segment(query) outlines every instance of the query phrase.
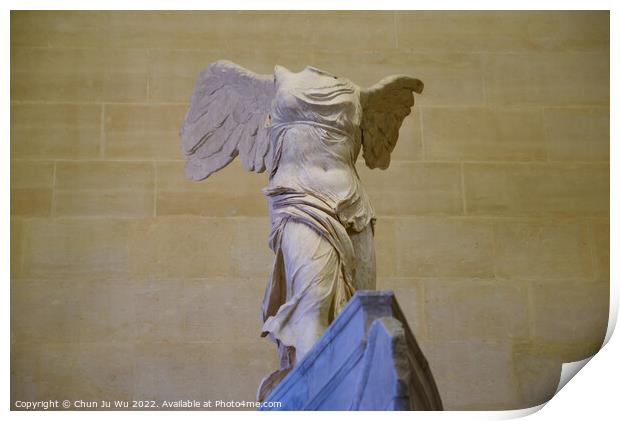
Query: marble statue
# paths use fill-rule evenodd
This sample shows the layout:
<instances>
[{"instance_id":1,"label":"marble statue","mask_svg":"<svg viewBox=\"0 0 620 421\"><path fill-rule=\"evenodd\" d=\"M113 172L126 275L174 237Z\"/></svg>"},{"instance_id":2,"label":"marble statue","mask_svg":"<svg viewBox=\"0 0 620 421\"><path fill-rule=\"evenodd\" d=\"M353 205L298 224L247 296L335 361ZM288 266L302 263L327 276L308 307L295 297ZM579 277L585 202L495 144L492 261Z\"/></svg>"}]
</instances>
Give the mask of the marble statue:
<instances>
[{"instance_id":1,"label":"marble statue","mask_svg":"<svg viewBox=\"0 0 620 421\"><path fill-rule=\"evenodd\" d=\"M276 257L262 304L262 335L270 338L278 348L280 369L265 377L257 394L261 401L308 351L317 341L356 291L375 289L375 260L373 242L375 220L373 209L355 168L355 163L361 150L367 167L387 169L402 123L414 104L413 92L421 93L424 85L419 79L401 75L387 77L370 88L361 88L347 79L310 66L297 73L277 65L272 76L255 74L231 62L222 60L213 63L199 76L181 132L182 148L187 159L186 178L198 181L225 167L238 155L247 170L257 172L268 171L269 183L263 191L268 200L271 225L269 244Z\"/></svg>"}]
</instances>

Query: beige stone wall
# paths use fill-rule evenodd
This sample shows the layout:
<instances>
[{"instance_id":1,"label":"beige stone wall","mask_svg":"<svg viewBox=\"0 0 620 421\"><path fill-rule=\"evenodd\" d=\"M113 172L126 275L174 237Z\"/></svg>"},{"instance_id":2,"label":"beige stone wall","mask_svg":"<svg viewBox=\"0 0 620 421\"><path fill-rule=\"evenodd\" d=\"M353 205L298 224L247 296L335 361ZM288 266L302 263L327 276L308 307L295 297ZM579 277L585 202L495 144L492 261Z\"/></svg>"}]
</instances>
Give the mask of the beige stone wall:
<instances>
[{"instance_id":1,"label":"beige stone wall","mask_svg":"<svg viewBox=\"0 0 620 421\"><path fill-rule=\"evenodd\" d=\"M387 172L359 167L377 209L378 287L394 289L433 369L447 409L521 408L541 402L554 390L559 376L559 362L584 358L599 349L607 322L609 261L609 14L605 12L491 12L255 13L12 12L11 17L11 205L12 399L252 399L261 376L277 364L272 345L259 337L259 307L272 259L267 243L266 203L259 189L267 184L264 174L245 173L237 162L201 184L184 180L178 132L197 74L210 62L224 57L258 72L271 73L276 62L297 71L307 63L348 77L367 86L389 74L406 73L422 79L427 87L404 126Z\"/></svg>"}]
</instances>

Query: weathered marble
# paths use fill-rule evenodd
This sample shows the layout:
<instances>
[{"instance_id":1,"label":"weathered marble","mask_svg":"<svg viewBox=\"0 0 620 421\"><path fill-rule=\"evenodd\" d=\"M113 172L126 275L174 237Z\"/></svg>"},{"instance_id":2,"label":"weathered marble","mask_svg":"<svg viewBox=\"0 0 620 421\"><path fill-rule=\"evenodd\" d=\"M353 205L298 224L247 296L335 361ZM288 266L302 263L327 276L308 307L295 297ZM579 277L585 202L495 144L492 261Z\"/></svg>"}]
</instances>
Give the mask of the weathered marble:
<instances>
[{"instance_id":1,"label":"weathered marble","mask_svg":"<svg viewBox=\"0 0 620 421\"><path fill-rule=\"evenodd\" d=\"M354 165L361 151L367 167L387 169L400 129L414 102L413 92L421 93L423 86L422 81L406 76L389 76L368 89L362 89L349 80L309 65L297 73L276 64L273 76L257 75L229 61L217 61L209 66L199 77L181 133L183 151L187 159L186 178L200 181L226 166L238 155L247 170L269 173L268 186L262 191L267 196L272 229L268 243L276 256L272 275L264 295L262 336L267 336L277 345L280 358L280 369L265 377L257 395L261 399L304 357L357 290L375 288L376 276L374 244L374 211Z\"/></svg>"}]
</instances>

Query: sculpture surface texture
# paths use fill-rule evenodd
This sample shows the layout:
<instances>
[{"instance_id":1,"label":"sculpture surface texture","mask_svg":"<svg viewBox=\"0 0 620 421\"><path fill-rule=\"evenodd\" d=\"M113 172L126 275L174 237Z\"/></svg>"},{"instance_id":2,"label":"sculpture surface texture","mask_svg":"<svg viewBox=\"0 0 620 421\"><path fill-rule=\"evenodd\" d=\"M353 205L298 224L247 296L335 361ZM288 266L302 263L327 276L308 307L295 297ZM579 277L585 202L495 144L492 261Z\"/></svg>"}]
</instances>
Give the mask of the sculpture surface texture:
<instances>
[{"instance_id":1,"label":"sculpture surface texture","mask_svg":"<svg viewBox=\"0 0 620 421\"><path fill-rule=\"evenodd\" d=\"M306 355L357 290L375 289L374 212L354 165L361 151L367 167L387 169L402 123L414 104L413 92L420 93L424 85L417 79L400 75L385 78L370 88L362 89L349 80L310 66L299 72L292 72L281 66L275 66L273 76L255 74L231 62L222 60L212 63L199 77L181 133L183 151L187 159L186 178L198 181L223 168L239 155L246 169L255 172L268 171L268 185L263 191L268 200L271 225L269 244L276 257L262 304L262 335L270 338L278 347L281 369L265 377L258 393L261 400Z\"/></svg>"}]
</instances>

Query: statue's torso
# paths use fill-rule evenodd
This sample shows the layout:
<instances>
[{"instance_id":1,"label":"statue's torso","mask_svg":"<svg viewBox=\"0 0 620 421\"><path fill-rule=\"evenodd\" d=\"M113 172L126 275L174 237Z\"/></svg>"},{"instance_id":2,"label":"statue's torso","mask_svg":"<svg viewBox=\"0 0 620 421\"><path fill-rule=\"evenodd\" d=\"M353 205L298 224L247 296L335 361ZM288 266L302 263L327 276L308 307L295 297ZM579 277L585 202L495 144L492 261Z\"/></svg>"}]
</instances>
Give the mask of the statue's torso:
<instances>
[{"instance_id":1,"label":"statue's torso","mask_svg":"<svg viewBox=\"0 0 620 421\"><path fill-rule=\"evenodd\" d=\"M341 222L355 231L361 231L373 216L373 211L354 166L361 148L359 126L361 111L358 86L345 79L340 79L316 69L308 67L299 73L292 73L282 68L276 68L276 80L277 92L272 106L271 119L271 140L276 164L269 181L269 188L286 187L307 192L321 198L338 211Z\"/></svg>"}]
</instances>

